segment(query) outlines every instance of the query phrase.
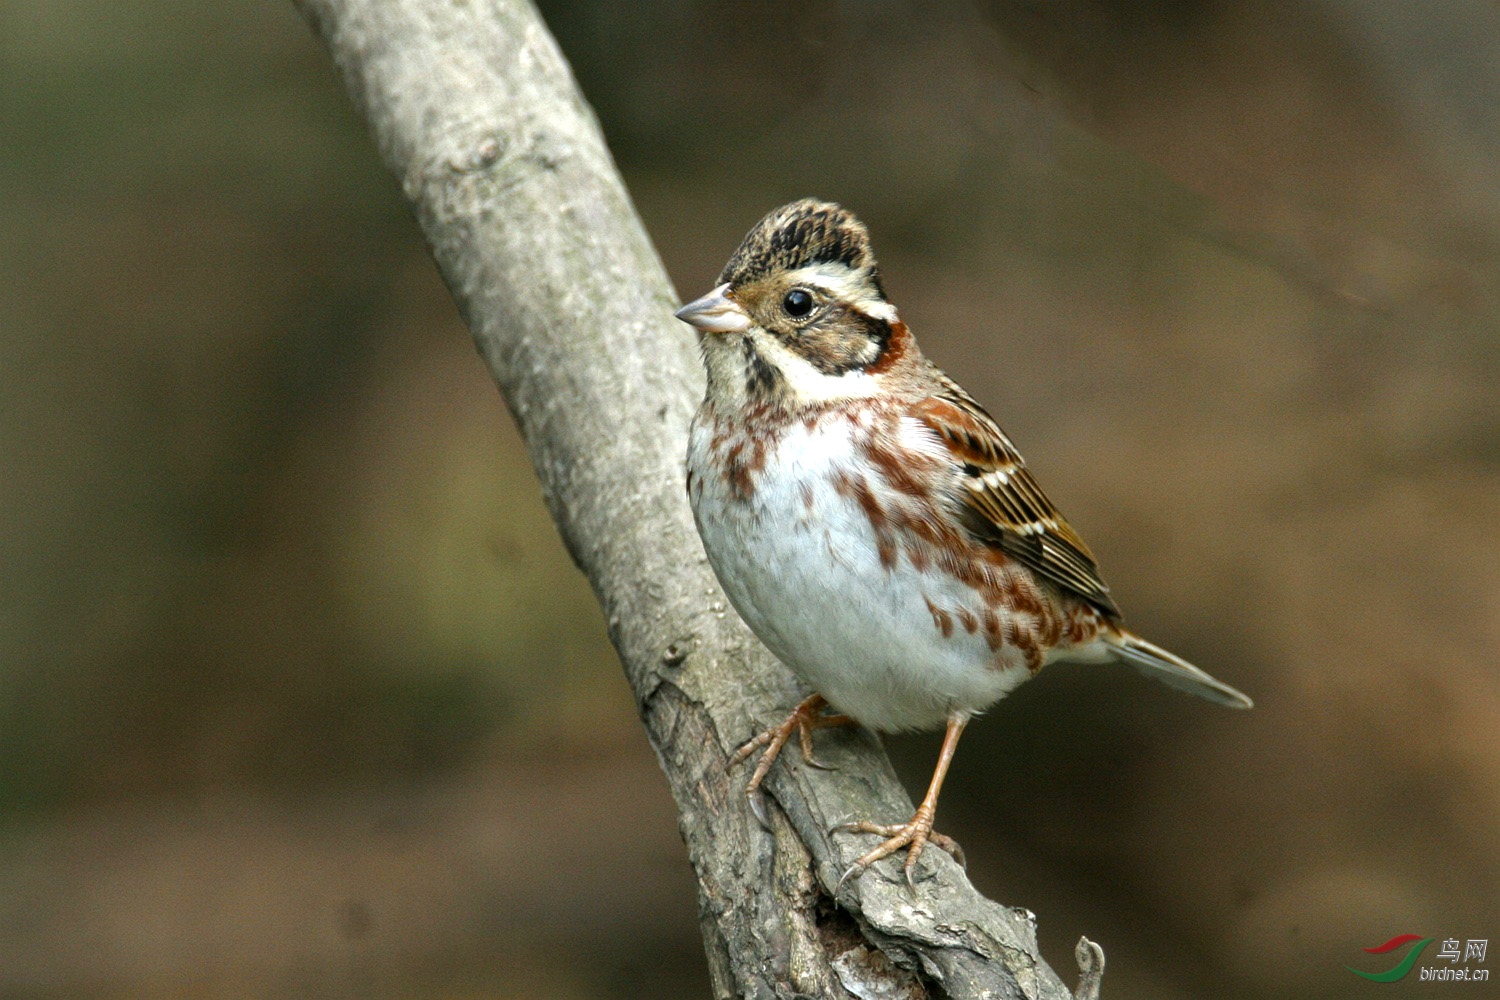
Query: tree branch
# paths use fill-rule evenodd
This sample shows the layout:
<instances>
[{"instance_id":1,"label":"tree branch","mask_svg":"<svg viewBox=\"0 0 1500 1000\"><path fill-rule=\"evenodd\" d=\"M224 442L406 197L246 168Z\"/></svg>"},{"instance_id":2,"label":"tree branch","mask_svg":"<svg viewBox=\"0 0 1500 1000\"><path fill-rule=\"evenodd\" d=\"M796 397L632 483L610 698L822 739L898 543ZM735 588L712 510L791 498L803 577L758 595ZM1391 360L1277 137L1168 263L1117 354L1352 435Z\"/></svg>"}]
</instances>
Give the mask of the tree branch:
<instances>
[{"instance_id":1,"label":"tree branch","mask_svg":"<svg viewBox=\"0 0 1500 1000\"><path fill-rule=\"evenodd\" d=\"M929 851L916 898L882 864L831 898L831 887L860 851L858 839L825 832L850 818L905 817L912 807L873 736L862 732L820 733L820 751L838 771L810 771L791 754L772 771L774 838L757 826L742 795L743 776L724 769L729 750L800 697L794 680L731 612L706 563L686 502L682 471L687 426L703 387L692 338L670 315L678 302L566 64L534 8L524 0L296 0L329 47L392 172L400 179L444 276L527 441L549 508L573 557L593 585L681 816L680 826L700 887L700 919L717 996L999 997L1072 998L1037 952L1033 916L981 898L943 851ZM1095 995L1102 956L1093 946L1081 992Z\"/></svg>"}]
</instances>

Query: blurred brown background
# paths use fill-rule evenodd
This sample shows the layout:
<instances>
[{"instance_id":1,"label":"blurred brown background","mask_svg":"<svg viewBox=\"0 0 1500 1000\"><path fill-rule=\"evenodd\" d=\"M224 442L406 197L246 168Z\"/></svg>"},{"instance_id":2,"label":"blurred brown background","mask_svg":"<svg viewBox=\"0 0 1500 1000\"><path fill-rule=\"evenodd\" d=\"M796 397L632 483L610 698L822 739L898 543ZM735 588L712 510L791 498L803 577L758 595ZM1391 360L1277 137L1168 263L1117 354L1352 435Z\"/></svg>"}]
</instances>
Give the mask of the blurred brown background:
<instances>
[{"instance_id":1,"label":"blurred brown background","mask_svg":"<svg viewBox=\"0 0 1500 1000\"><path fill-rule=\"evenodd\" d=\"M747 227L770 207L806 193L842 200L870 223L892 295L929 352L994 411L1096 551L1133 625L1254 695L1254 713L1227 714L1121 671L1051 670L969 730L939 820L965 844L980 888L1039 914L1043 951L1068 979L1081 932L1106 946L1109 997L1341 997L1422 987L1368 985L1342 969L1387 967L1358 950L1398 934L1500 940L1500 400L1500 12L1492 5L1247 0L760 4L545 2L681 293L702 293ZM707 995L690 880L669 803L587 588L557 544L514 430L324 54L288 3L0 2L0 552L0 997L686 997ZM889 740L911 788L925 782L935 738Z\"/></svg>"}]
</instances>

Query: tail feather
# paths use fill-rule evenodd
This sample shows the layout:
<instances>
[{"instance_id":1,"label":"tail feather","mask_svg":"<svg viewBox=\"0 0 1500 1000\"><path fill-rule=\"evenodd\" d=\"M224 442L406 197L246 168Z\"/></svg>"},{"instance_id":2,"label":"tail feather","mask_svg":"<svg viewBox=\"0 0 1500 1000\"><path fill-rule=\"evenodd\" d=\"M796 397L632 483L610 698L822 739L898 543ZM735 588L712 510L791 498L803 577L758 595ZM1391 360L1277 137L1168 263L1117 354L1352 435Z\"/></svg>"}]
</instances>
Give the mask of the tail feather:
<instances>
[{"instance_id":1,"label":"tail feather","mask_svg":"<svg viewBox=\"0 0 1500 1000\"><path fill-rule=\"evenodd\" d=\"M1175 689L1189 693L1228 707L1246 709L1253 707L1253 701L1246 695L1179 657L1123 629L1118 629L1118 635L1105 636L1105 641L1120 659L1134 667L1142 673Z\"/></svg>"}]
</instances>

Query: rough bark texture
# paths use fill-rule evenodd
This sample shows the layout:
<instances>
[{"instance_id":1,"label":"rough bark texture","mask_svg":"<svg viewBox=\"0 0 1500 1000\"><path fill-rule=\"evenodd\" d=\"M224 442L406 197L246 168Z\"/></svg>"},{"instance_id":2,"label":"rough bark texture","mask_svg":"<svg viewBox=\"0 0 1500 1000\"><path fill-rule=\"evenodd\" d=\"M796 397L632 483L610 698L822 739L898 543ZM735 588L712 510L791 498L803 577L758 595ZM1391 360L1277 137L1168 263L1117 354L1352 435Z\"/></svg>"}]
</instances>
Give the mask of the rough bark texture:
<instances>
[{"instance_id":1,"label":"rough bark texture","mask_svg":"<svg viewBox=\"0 0 1500 1000\"><path fill-rule=\"evenodd\" d=\"M818 750L838 771L811 771L791 752L771 773L775 837L758 827L740 791L746 775L725 773L726 757L735 745L784 712L801 695L789 673L763 649L727 605L705 561L686 502L682 466L688 422L703 389L692 335L671 317L677 299L626 194L591 111L535 9L523 0L297 0L323 37L432 245L438 265L524 434L548 504L574 559L591 580L681 814L680 827L700 885L700 918L716 995L727 997L1073 997L1037 952L1032 915L982 898L941 850L928 850L914 897L888 861L844 888L835 905L830 890L869 839L825 832L850 818L905 819L912 807L873 736L855 731L821 731ZM1085 972L1081 996L1096 996L1102 953L1080 946Z\"/></svg>"}]
</instances>

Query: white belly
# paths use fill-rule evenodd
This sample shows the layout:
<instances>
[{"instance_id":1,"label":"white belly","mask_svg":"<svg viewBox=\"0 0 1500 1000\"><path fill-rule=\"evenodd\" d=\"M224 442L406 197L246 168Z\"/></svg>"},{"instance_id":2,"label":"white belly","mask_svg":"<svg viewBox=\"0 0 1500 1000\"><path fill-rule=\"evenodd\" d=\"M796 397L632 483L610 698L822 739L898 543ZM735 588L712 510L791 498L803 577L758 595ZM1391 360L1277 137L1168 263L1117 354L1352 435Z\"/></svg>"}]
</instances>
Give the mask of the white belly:
<instances>
[{"instance_id":1,"label":"white belly","mask_svg":"<svg viewBox=\"0 0 1500 1000\"><path fill-rule=\"evenodd\" d=\"M959 628L944 636L930 607L982 609L976 591L949 575L936 570L920 571L900 559L889 569L881 564L874 528L858 503L833 489L832 472L862 475L847 436L829 433L820 424L809 430L800 423L789 429L754 477L748 497L738 496L731 481L708 470L713 429L697 424L693 430L688 465L697 471L689 495L709 559L730 601L765 645L840 711L877 730L901 730L939 726L952 711L980 712L1030 676L1018 653L992 650L983 636Z\"/></svg>"}]
</instances>

